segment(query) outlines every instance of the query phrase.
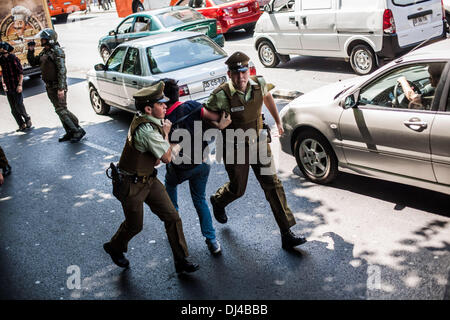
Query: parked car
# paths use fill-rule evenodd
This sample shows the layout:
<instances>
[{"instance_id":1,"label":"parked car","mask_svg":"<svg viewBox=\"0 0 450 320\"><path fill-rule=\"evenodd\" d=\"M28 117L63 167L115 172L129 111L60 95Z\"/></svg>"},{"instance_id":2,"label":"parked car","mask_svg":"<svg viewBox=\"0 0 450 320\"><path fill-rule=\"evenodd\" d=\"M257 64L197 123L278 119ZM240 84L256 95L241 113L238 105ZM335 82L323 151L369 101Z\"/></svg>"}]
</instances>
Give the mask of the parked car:
<instances>
[{"instance_id":1,"label":"parked car","mask_svg":"<svg viewBox=\"0 0 450 320\"><path fill-rule=\"evenodd\" d=\"M450 62L450 38L421 48L391 62L370 75L358 77L317 89L295 99L282 109L280 113L285 133L280 139L282 150L295 156L298 166L306 178L316 183L325 184L332 182L340 171L416 186L450 194ZM399 83L405 76L413 90L418 94L419 104L410 102Z\"/></svg>"},{"instance_id":2,"label":"parked car","mask_svg":"<svg viewBox=\"0 0 450 320\"><path fill-rule=\"evenodd\" d=\"M227 54L214 42L203 34L196 32L173 32L159 34L123 43L117 46L105 64L98 64L87 73L87 80L92 107L97 114L107 114L111 106L132 112L136 112L133 95L136 91L164 78L172 78L177 80L180 87L180 101L191 100L205 100L214 89L227 80L227 68L224 62L227 58Z\"/></svg>"},{"instance_id":3,"label":"parked car","mask_svg":"<svg viewBox=\"0 0 450 320\"><path fill-rule=\"evenodd\" d=\"M224 47L224 39L223 35L217 33L217 23L215 19L208 19L191 8L170 7L165 8L145 11L132 14L123 19L121 23L113 30L111 30L107 36L102 37L99 41L98 49L104 61L108 59L113 49L118 45L123 42L140 38L151 35L165 32L180 31L195 31L204 33L216 42L219 46Z\"/></svg>"},{"instance_id":4,"label":"parked car","mask_svg":"<svg viewBox=\"0 0 450 320\"><path fill-rule=\"evenodd\" d=\"M170 6L188 6L194 8L206 17L217 19L217 23L218 33L225 33L240 29L244 29L248 32L253 32L255 25L261 14L260 6L256 0L175 0L171 0Z\"/></svg>"},{"instance_id":5,"label":"parked car","mask_svg":"<svg viewBox=\"0 0 450 320\"><path fill-rule=\"evenodd\" d=\"M402 54L428 39L440 40L446 37L444 18L441 0L319 0L272 0L261 17L256 24L254 36L254 45L258 52L259 58L262 64L267 67L276 67L280 61L285 62L290 60L289 55L298 55L341 58L348 59L354 71L360 75L370 74L378 65L380 59L391 59Z\"/></svg>"}]
</instances>

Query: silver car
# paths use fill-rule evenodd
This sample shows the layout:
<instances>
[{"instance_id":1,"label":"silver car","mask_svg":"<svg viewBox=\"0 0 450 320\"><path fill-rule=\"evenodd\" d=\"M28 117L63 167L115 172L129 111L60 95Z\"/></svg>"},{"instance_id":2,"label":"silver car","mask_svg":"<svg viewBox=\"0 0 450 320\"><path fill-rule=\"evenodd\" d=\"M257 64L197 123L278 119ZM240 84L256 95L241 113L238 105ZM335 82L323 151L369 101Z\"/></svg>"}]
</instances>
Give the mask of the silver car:
<instances>
[{"instance_id":1,"label":"silver car","mask_svg":"<svg viewBox=\"0 0 450 320\"><path fill-rule=\"evenodd\" d=\"M97 114L107 114L112 106L132 112L136 112L133 95L136 91L157 81L164 78L172 78L178 81L180 89L180 101L193 100L205 100L215 88L227 80L227 68L224 62L227 58L227 53L201 32L175 32L155 35L124 43L118 46L113 52L105 64L98 64L87 73L87 80L92 107Z\"/></svg>"},{"instance_id":2,"label":"silver car","mask_svg":"<svg viewBox=\"0 0 450 320\"><path fill-rule=\"evenodd\" d=\"M284 151L295 156L299 167L305 177L317 183L326 184L335 179L339 171L372 177L421 187L444 193L450 194L450 66L450 38L418 49L386 65L372 74L333 84L316 90L299 97L284 107L280 113L285 131L280 141Z\"/></svg>"}]
</instances>

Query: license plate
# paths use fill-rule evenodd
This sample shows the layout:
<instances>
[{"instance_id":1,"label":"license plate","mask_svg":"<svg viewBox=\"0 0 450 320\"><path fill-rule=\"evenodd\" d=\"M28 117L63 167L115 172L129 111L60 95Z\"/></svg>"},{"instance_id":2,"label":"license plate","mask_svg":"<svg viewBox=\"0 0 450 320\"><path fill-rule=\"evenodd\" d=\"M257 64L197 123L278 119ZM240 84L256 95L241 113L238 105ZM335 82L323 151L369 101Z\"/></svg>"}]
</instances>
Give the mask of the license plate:
<instances>
[{"instance_id":1,"label":"license plate","mask_svg":"<svg viewBox=\"0 0 450 320\"><path fill-rule=\"evenodd\" d=\"M213 90L223 83L226 82L226 77L224 76L222 77L210 80L204 81L203 82L203 87L204 91L208 91Z\"/></svg>"},{"instance_id":2,"label":"license plate","mask_svg":"<svg viewBox=\"0 0 450 320\"><path fill-rule=\"evenodd\" d=\"M427 16L421 16L423 17L413 18L413 25L415 26L422 25L428 23L428 20Z\"/></svg>"},{"instance_id":3,"label":"license plate","mask_svg":"<svg viewBox=\"0 0 450 320\"><path fill-rule=\"evenodd\" d=\"M247 12L249 11L248 7L241 7L243 8L238 8L237 11L238 13L242 13Z\"/></svg>"},{"instance_id":4,"label":"license plate","mask_svg":"<svg viewBox=\"0 0 450 320\"><path fill-rule=\"evenodd\" d=\"M64 5L70 5L72 3L70 2L64 2Z\"/></svg>"}]
</instances>

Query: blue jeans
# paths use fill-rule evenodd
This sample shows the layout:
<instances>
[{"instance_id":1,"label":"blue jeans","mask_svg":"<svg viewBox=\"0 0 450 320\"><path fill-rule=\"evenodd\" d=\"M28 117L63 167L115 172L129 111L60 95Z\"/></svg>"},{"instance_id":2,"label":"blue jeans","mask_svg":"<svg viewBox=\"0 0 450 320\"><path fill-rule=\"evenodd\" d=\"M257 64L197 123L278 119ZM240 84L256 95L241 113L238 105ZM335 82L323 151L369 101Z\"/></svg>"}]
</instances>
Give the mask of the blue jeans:
<instances>
[{"instance_id":1,"label":"blue jeans","mask_svg":"<svg viewBox=\"0 0 450 320\"><path fill-rule=\"evenodd\" d=\"M175 168L174 164L168 164L166 167L165 186L170 199L178 212L177 195L177 185L182 183L187 180L189 181L190 193L199 218L202 235L206 238L212 240L216 238L215 234L215 230L212 224L211 214L207 203L205 194L207 182L210 170L210 165L206 163L199 164L191 169L184 170Z\"/></svg>"}]
</instances>

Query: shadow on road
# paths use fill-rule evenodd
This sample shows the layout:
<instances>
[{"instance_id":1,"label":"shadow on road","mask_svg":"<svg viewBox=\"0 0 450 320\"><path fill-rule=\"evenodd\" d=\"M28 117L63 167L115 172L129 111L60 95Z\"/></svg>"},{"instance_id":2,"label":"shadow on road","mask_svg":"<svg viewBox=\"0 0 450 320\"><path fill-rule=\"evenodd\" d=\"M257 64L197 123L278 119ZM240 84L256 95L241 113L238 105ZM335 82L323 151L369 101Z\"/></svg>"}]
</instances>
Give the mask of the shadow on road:
<instances>
[{"instance_id":1,"label":"shadow on road","mask_svg":"<svg viewBox=\"0 0 450 320\"><path fill-rule=\"evenodd\" d=\"M445 217L450 217L450 196L442 193L407 185L366 177L349 174L340 172L338 178L327 187L341 189L368 196L392 203L395 210L400 211L407 207L444 216ZM297 166L293 173L303 177L301 172Z\"/></svg>"},{"instance_id":2,"label":"shadow on road","mask_svg":"<svg viewBox=\"0 0 450 320\"><path fill-rule=\"evenodd\" d=\"M2 146L14 170L0 189L0 208L2 216L0 223L1 262L0 297L10 299L277 299L329 299L424 298L444 295L448 297L448 270L441 271L439 262L448 259L449 243L444 241L433 242L448 226L448 222L437 219L407 235L400 244L406 249L392 250L393 265L374 265L369 263L376 253L367 251L356 253L355 248L358 239L348 240L336 230L325 229L329 223L323 213L334 211L322 201L288 193L288 203L298 223L292 229L309 237L314 233L316 237L293 251L282 250L280 235L268 203L254 175L250 174L246 195L226 207L229 220L226 225L219 225L214 221L217 235L223 249L222 257L214 257L209 254L199 229L197 216L185 184L179 188L180 212L191 257L202 267L199 271L188 276L176 277L172 256L163 225L145 206L144 230L131 241L127 255L131 262L131 269L126 271L114 266L102 246L114 233L123 220L121 204L111 195L111 182L105 177L105 170L111 161L115 163L119 159L107 150L121 152L132 113L112 110L111 121L84 125L88 137L77 144L58 143L57 138L63 128L38 128L26 134L11 132L0 135ZM444 198L423 199L433 194L407 187L344 174L332 187L370 195L383 200L420 208L429 205L436 210ZM227 180L223 165L214 164L206 193L212 193ZM66 268L71 265L78 265L81 271L81 290L69 290L66 286L67 276ZM283 181L286 191L306 188L303 179L293 176ZM164 180L165 166L158 170L159 179ZM106 147L102 149L93 148L93 144ZM424 268L423 258L429 261ZM318 235L317 229L324 230Z\"/></svg>"}]
</instances>

